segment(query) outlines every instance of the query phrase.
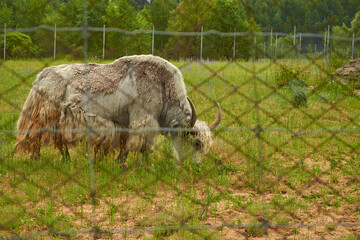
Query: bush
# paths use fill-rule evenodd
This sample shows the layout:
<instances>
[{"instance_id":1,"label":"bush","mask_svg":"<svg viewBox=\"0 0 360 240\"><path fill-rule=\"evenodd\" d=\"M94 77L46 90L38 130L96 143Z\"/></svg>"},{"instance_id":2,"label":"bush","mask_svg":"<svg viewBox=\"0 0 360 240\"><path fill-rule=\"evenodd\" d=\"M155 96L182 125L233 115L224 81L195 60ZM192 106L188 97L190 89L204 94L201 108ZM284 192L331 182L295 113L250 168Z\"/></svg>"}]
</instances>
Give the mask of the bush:
<instances>
[{"instance_id":1,"label":"bush","mask_svg":"<svg viewBox=\"0 0 360 240\"><path fill-rule=\"evenodd\" d=\"M298 108L299 107L303 107L307 106L307 95L304 88L299 87L295 87L291 89L292 95L292 104L293 106Z\"/></svg>"},{"instance_id":2,"label":"bush","mask_svg":"<svg viewBox=\"0 0 360 240\"><path fill-rule=\"evenodd\" d=\"M289 88L291 92L292 96L292 102L291 102L294 107L303 107L307 106L307 96L305 88L306 84L303 80L295 79L293 79L289 81Z\"/></svg>"},{"instance_id":3,"label":"bush","mask_svg":"<svg viewBox=\"0 0 360 240\"><path fill-rule=\"evenodd\" d=\"M286 65L280 65L280 66L279 70L276 71L274 79L275 83L277 88L282 88L280 87L288 86L290 80L298 80L303 79L306 77L306 73L304 73L302 69L298 68L292 68Z\"/></svg>"},{"instance_id":4,"label":"bush","mask_svg":"<svg viewBox=\"0 0 360 240\"><path fill-rule=\"evenodd\" d=\"M17 32L9 32L11 33L6 33L6 57L9 58L21 58L36 57L39 52L39 50L32 42L31 37L23 33ZM3 49L4 47L4 34L0 34L0 48Z\"/></svg>"}]
</instances>

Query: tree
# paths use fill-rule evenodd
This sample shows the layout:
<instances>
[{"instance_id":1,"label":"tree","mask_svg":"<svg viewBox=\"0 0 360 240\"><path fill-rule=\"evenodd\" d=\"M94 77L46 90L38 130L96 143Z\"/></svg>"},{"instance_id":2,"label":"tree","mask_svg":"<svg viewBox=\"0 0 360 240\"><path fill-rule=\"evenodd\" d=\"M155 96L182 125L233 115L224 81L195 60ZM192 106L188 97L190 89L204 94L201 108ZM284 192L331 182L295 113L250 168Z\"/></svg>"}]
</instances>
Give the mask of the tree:
<instances>
[{"instance_id":1,"label":"tree","mask_svg":"<svg viewBox=\"0 0 360 240\"><path fill-rule=\"evenodd\" d=\"M2 24L6 23L7 25L7 27L13 27L14 25L14 23L12 19L13 13L13 11L11 7L9 8L6 3L1 3L0 6L0 23Z\"/></svg>"},{"instance_id":2,"label":"tree","mask_svg":"<svg viewBox=\"0 0 360 240\"><path fill-rule=\"evenodd\" d=\"M149 6L148 9L149 9L149 13L151 17L151 21L155 29L156 30L163 31L167 30L169 22L171 12L176 8L178 4L176 0L153 0ZM161 54L161 52L164 48L169 38L169 36L163 35L156 35L155 38L154 46L156 54Z\"/></svg>"},{"instance_id":3,"label":"tree","mask_svg":"<svg viewBox=\"0 0 360 240\"><path fill-rule=\"evenodd\" d=\"M249 26L247 19L246 13L244 7L241 2L234 0L214 0L213 6L211 12L210 17L206 26L207 30L208 29L216 30L220 32L248 32ZM234 36L227 36L225 37L217 35L211 35L205 39L204 56L217 59L224 58L231 59L233 55L234 40ZM236 56L239 58L243 58L248 59L250 55L249 40L248 36L242 37L236 37Z\"/></svg>"},{"instance_id":4,"label":"tree","mask_svg":"<svg viewBox=\"0 0 360 240\"><path fill-rule=\"evenodd\" d=\"M355 16L351 22L351 26L347 27L343 22L342 26L334 26L332 29L334 35L342 37L351 38L354 36L352 35L359 36L360 34L360 11L358 11ZM343 40L338 41L334 40L333 43L336 47L336 51L335 52L338 56L343 57L349 56L350 54L350 48L347 48L351 45L349 41L341 41ZM348 51L345 50L348 49Z\"/></svg>"},{"instance_id":5,"label":"tree","mask_svg":"<svg viewBox=\"0 0 360 240\"><path fill-rule=\"evenodd\" d=\"M48 5L48 1L46 0L25 0L27 1L19 0L13 0L15 1L11 1L11 6L14 12L14 22L16 23L16 27L20 27L23 28L39 26L41 23L43 16L44 18L46 6Z\"/></svg>"},{"instance_id":6,"label":"tree","mask_svg":"<svg viewBox=\"0 0 360 240\"><path fill-rule=\"evenodd\" d=\"M56 24L57 28L64 27L78 27L83 26L83 4L82 0L71 0L64 2L60 1L53 3L55 6L49 5L44 8L46 13L44 16L41 23L52 27ZM84 38L82 32L69 32L67 31L63 32L57 31L57 54L61 56L62 55L68 55L77 58L82 58L84 53ZM37 31L34 37L35 42L41 47L43 56L49 57L53 55L53 51L54 45L53 46L54 32L52 31L45 30Z\"/></svg>"},{"instance_id":7,"label":"tree","mask_svg":"<svg viewBox=\"0 0 360 240\"><path fill-rule=\"evenodd\" d=\"M135 48L133 50L135 54L147 54L151 53L152 40L152 36L149 34L137 34L132 37L132 44ZM136 29L146 30L150 30L152 29L151 18L149 11L145 8L144 8L136 14Z\"/></svg>"},{"instance_id":8,"label":"tree","mask_svg":"<svg viewBox=\"0 0 360 240\"><path fill-rule=\"evenodd\" d=\"M148 0L131 0L129 1L128 1L131 5L132 6L138 11L140 11L146 7L148 4L149 6L149 4Z\"/></svg>"},{"instance_id":9,"label":"tree","mask_svg":"<svg viewBox=\"0 0 360 240\"><path fill-rule=\"evenodd\" d=\"M205 25L209 21L210 15L212 8L213 2L209 0L182 0L179 4L175 10L171 13L171 17L169 22L168 31L181 32L201 32L201 27ZM176 58L183 57L183 58L190 57L199 58L200 48L200 37L188 36L171 36L167 48L171 58L172 57Z\"/></svg>"},{"instance_id":10,"label":"tree","mask_svg":"<svg viewBox=\"0 0 360 240\"><path fill-rule=\"evenodd\" d=\"M125 30L131 31L136 29L136 13L134 8L128 4L127 0L109 0L109 3L104 16L103 15L103 20L107 27L114 28L119 28ZM110 48L110 57L115 58L126 55L131 54L131 37L123 33L112 32L107 34L107 39L106 41L107 49Z\"/></svg>"}]
</instances>

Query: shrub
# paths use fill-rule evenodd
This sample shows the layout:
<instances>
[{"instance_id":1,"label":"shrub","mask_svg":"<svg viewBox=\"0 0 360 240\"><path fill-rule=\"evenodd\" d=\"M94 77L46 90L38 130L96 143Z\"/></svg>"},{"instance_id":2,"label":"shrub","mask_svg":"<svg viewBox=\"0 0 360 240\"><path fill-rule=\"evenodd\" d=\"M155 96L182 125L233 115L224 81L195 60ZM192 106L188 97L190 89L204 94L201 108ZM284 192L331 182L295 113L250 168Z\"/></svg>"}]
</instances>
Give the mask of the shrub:
<instances>
[{"instance_id":1,"label":"shrub","mask_svg":"<svg viewBox=\"0 0 360 240\"><path fill-rule=\"evenodd\" d=\"M33 44L31 38L27 35L23 33L17 32L8 32L10 33L6 33L6 54L7 58L22 58L35 57L39 51L37 47ZM3 49L4 47L4 34L0 34L0 48Z\"/></svg>"},{"instance_id":2,"label":"shrub","mask_svg":"<svg viewBox=\"0 0 360 240\"><path fill-rule=\"evenodd\" d=\"M286 65L280 65L280 68L276 71L274 79L277 89L288 85L290 80L295 79L300 80L298 79L303 79L306 77L306 73L304 73L302 69L298 68L292 68Z\"/></svg>"},{"instance_id":3,"label":"shrub","mask_svg":"<svg viewBox=\"0 0 360 240\"><path fill-rule=\"evenodd\" d=\"M306 84L303 80L295 79L293 79L289 81L289 88L291 92L292 96L292 102L291 102L294 107L303 107L307 106L307 96L305 88Z\"/></svg>"}]
</instances>

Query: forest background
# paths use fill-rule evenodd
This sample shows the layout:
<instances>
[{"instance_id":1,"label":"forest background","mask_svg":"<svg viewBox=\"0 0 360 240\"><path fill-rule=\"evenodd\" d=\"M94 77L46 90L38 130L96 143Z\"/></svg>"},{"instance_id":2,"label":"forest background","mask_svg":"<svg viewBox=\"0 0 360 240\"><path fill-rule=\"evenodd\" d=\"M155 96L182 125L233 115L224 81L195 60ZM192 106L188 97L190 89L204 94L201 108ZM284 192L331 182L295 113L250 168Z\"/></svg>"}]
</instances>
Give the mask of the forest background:
<instances>
[{"instance_id":1,"label":"forest background","mask_svg":"<svg viewBox=\"0 0 360 240\"><path fill-rule=\"evenodd\" d=\"M291 47L292 43L291 37L296 26L296 33L312 33L324 35L330 29L331 35L349 38L360 36L360 5L357 0L277 0L172 0L88 0L85 5L83 0L2 0L0 4L0 26L6 26L6 52L7 58L29 58L52 57L54 50L54 34L55 24L58 29L70 28L56 33L56 46L57 58L81 59L84 55L84 36L83 31L71 31L70 27L83 27L85 22L90 27L98 28L98 30L89 32L87 40L87 53L90 58L101 58L103 53L103 33L102 28L106 27L106 53L104 57L110 59L132 54L147 54L152 52L152 29L165 32L156 32L154 43L154 54L170 59L189 58L199 58L201 36L184 36L173 34L163 34L167 32L197 32L213 30L225 33L240 32L247 32L244 36L235 37L236 47L234 55L234 37L215 34L208 34L204 37L203 56L212 59L230 59L235 55L239 58L261 57L266 47L270 45L270 36L253 34L257 32L273 32L275 37L275 33L285 33L290 35L276 39L280 44ZM309 37L302 40L300 52L313 53L315 44L321 51L323 42L323 38ZM343 42L337 42L336 46L340 55L349 56L347 52L351 46L351 40ZM21 30L42 25L48 25L51 29L41 28L28 31ZM4 50L4 36L0 33L0 51ZM150 30L145 33L127 34L136 30ZM86 20L84 17L84 6L87 10ZM111 31L116 28L127 31ZM0 32L4 33L4 28L0 28ZM255 42L255 47L248 47ZM286 53L281 56L286 58Z\"/></svg>"}]
</instances>

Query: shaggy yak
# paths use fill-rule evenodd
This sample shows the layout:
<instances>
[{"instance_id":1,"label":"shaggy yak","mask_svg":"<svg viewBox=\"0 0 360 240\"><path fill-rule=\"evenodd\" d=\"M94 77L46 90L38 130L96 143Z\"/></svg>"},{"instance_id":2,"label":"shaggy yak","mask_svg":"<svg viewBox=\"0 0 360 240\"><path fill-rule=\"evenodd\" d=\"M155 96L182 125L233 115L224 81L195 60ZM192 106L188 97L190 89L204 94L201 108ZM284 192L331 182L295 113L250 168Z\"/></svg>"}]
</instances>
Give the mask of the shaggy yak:
<instances>
[{"instance_id":1,"label":"shaggy yak","mask_svg":"<svg viewBox=\"0 0 360 240\"><path fill-rule=\"evenodd\" d=\"M99 153L106 154L112 149L118 149L120 153L118 159L124 162L130 151L143 153L153 148L155 135L161 128L174 129L170 133L174 143L174 150L177 160L180 161L190 154L195 157L195 162L200 162L200 155L207 153L212 143L210 131L218 125L221 119L221 110L218 104L218 115L215 121L208 126L204 121L198 121L194 105L187 97L184 82L180 70L170 63L162 58L150 55L139 55L122 57L109 64L75 64L54 66L46 68L39 73L27 98L17 124L17 138L15 148L15 155L24 152L32 152L32 159L38 159L40 152L40 146L52 143L61 153L64 159L69 159L68 146L75 145L78 141L87 140L89 135L97 158ZM84 130L92 129L90 135Z\"/></svg>"}]
</instances>

